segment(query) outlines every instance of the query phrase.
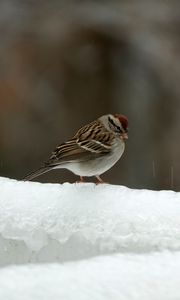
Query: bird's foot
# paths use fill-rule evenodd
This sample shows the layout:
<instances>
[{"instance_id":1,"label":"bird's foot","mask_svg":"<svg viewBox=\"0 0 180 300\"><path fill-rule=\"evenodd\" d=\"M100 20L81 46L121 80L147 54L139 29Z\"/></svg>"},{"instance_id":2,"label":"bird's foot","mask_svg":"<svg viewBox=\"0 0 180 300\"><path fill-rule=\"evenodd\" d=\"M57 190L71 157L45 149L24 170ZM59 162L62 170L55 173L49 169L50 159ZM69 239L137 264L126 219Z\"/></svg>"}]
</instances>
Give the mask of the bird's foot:
<instances>
[{"instance_id":1,"label":"bird's foot","mask_svg":"<svg viewBox=\"0 0 180 300\"><path fill-rule=\"evenodd\" d=\"M99 177L101 176L94 176L98 179L97 180L96 184L101 184L106 183Z\"/></svg>"},{"instance_id":2,"label":"bird's foot","mask_svg":"<svg viewBox=\"0 0 180 300\"><path fill-rule=\"evenodd\" d=\"M80 180L78 181L75 182L77 183L84 183L85 182L84 177L80 176Z\"/></svg>"}]
</instances>

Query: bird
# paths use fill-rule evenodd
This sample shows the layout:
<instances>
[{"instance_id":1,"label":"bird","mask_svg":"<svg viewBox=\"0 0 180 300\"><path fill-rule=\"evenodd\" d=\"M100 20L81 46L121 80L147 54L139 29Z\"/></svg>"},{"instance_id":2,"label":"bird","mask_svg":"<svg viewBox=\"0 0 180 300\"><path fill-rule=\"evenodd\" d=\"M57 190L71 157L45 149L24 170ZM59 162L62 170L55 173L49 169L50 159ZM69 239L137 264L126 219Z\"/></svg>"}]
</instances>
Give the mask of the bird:
<instances>
[{"instance_id":1,"label":"bird","mask_svg":"<svg viewBox=\"0 0 180 300\"><path fill-rule=\"evenodd\" d=\"M42 166L37 170L29 174L22 179L25 181L29 181L45 173L55 169L67 169L80 177L80 182L84 182L84 177L96 177L98 183L104 183L100 176L112 167L121 157L125 149L125 140L128 139L128 120L126 116L121 114L107 114L100 117L94 121L80 128L72 138L57 146L48 160L44 162Z\"/></svg>"}]
</instances>

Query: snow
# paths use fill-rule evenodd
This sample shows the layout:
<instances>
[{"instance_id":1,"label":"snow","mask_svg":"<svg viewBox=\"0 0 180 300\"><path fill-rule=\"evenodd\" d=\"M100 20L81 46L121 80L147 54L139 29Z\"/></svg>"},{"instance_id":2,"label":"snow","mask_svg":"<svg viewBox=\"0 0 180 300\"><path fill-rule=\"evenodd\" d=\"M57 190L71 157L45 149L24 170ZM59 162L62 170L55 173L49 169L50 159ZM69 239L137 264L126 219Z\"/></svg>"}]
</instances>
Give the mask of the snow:
<instances>
[{"instance_id":1,"label":"snow","mask_svg":"<svg viewBox=\"0 0 180 300\"><path fill-rule=\"evenodd\" d=\"M64 300L75 299L81 300L130 299L163 299L180 300L180 193L169 191L136 190L125 187L106 184L96 185L92 183L78 184L43 184L35 182L24 182L0 177L0 299L12 300L29 299L41 300L60 297ZM18 291L17 296L14 291Z\"/></svg>"},{"instance_id":2,"label":"snow","mask_svg":"<svg viewBox=\"0 0 180 300\"><path fill-rule=\"evenodd\" d=\"M83 300L141 300L180 300L180 253L170 253L166 252L155 254L120 254L108 256L104 256L76 262L67 263L62 265L58 264L54 264L15 266L2 269L0 273L0 299L11 300L44 300L48 299Z\"/></svg>"}]
</instances>

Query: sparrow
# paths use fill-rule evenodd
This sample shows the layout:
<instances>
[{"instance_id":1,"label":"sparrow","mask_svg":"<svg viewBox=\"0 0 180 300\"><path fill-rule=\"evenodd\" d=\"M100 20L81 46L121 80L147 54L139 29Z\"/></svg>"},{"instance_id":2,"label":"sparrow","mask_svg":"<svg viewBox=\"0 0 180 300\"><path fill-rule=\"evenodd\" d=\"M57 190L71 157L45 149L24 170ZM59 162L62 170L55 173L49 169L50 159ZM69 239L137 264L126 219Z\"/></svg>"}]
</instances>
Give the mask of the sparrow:
<instances>
[{"instance_id":1,"label":"sparrow","mask_svg":"<svg viewBox=\"0 0 180 300\"><path fill-rule=\"evenodd\" d=\"M111 168L121 157L125 148L125 141L128 137L128 120L126 116L119 114L107 114L88 124L79 129L72 139L70 139L64 143L57 146L47 161L37 170L26 176L23 180L31 180L41 175L54 169L59 169L64 168L69 170L80 177L80 182L84 182L84 177L88 177L95 176L97 179L97 183L104 183L100 176L102 174Z\"/></svg>"}]
</instances>

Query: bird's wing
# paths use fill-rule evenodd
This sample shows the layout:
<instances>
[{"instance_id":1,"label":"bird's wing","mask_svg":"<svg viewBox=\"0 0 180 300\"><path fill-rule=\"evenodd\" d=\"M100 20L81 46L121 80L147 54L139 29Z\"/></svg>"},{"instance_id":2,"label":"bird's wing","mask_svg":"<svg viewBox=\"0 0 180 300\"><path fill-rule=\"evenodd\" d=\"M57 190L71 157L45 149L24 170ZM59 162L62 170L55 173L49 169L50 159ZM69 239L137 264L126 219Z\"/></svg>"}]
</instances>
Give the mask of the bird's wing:
<instances>
[{"instance_id":1,"label":"bird's wing","mask_svg":"<svg viewBox=\"0 0 180 300\"><path fill-rule=\"evenodd\" d=\"M92 153L101 154L107 153L111 151L111 145L113 137L111 133L107 130L105 128L103 124L97 120L85 126L78 131L76 135L77 139L77 142L80 147Z\"/></svg>"},{"instance_id":2,"label":"bird's wing","mask_svg":"<svg viewBox=\"0 0 180 300\"><path fill-rule=\"evenodd\" d=\"M49 160L44 165L55 166L64 162L81 161L85 161L110 152L111 148L112 137L109 133L100 122L95 121L83 127L82 127L72 139L58 146L53 152Z\"/></svg>"},{"instance_id":3,"label":"bird's wing","mask_svg":"<svg viewBox=\"0 0 180 300\"><path fill-rule=\"evenodd\" d=\"M77 145L79 144L76 143L76 139L73 138L73 139L66 142L56 147L56 148L52 153L51 157L50 158L45 164L46 165L55 165L53 166L66 162L68 162L80 159L81 158L83 159L84 156L86 156L86 151Z\"/></svg>"}]
</instances>

